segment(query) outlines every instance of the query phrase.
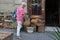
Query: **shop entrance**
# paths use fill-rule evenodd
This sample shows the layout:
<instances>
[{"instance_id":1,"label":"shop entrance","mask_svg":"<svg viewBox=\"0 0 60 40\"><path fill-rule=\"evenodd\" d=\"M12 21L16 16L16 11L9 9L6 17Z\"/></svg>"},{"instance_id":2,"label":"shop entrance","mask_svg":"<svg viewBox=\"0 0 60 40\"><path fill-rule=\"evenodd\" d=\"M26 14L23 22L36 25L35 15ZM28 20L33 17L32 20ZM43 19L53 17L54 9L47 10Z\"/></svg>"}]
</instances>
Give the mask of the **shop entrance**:
<instances>
[{"instance_id":1,"label":"shop entrance","mask_svg":"<svg viewBox=\"0 0 60 40\"><path fill-rule=\"evenodd\" d=\"M48 26L58 26L59 24L59 15L58 11L59 7L58 9L59 0L46 0L45 3L45 9L46 7L45 12L45 17L46 15L45 19L46 17L46 21L45 25Z\"/></svg>"}]
</instances>

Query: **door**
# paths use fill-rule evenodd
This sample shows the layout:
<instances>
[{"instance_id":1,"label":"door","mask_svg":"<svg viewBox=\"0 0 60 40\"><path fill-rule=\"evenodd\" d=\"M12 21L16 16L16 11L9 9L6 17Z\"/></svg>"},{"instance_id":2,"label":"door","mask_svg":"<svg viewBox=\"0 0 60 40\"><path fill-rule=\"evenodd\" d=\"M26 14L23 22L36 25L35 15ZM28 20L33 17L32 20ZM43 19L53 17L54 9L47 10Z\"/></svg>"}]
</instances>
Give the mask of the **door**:
<instances>
[{"instance_id":1,"label":"door","mask_svg":"<svg viewBox=\"0 0 60 40\"><path fill-rule=\"evenodd\" d=\"M36 20L41 20L41 22L38 22L34 23L35 26L37 26L37 30L41 31L42 33L44 30L44 25L45 27L44 23L45 24L44 20L45 22L45 0L27 0L27 11L29 16L30 14L30 19L33 20L34 18L34 20L38 19ZM32 23L31 22L31 24L32 24ZM35 25L35 24L36 24L37 25ZM38 26L38 24L39 24L39 25Z\"/></svg>"},{"instance_id":2,"label":"door","mask_svg":"<svg viewBox=\"0 0 60 40\"><path fill-rule=\"evenodd\" d=\"M45 5L46 11L45 13L47 14L45 14L46 18L46 26L59 26L59 14L58 7L59 9L58 3L59 5L59 0L47 0L45 1L46 7Z\"/></svg>"},{"instance_id":3,"label":"door","mask_svg":"<svg viewBox=\"0 0 60 40\"><path fill-rule=\"evenodd\" d=\"M59 2L59 9L58 7L59 11L59 28L60 26L60 0L59 0L58 4Z\"/></svg>"},{"instance_id":4,"label":"door","mask_svg":"<svg viewBox=\"0 0 60 40\"><path fill-rule=\"evenodd\" d=\"M45 10L44 6L45 8L44 1L46 0L27 0L27 11L29 15L42 15L46 13L44 13L45 11L44 8ZM43 10L43 11L42 12L42 10Z\"/></svg>"}]
</instances>

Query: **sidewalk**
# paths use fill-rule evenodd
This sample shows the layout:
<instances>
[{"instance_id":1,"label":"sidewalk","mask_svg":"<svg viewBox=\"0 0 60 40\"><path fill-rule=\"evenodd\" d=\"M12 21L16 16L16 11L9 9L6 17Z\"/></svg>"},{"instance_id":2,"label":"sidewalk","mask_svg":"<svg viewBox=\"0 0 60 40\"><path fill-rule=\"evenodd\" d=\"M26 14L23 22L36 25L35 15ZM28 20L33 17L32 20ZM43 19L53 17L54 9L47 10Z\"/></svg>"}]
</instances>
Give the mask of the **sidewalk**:
<instances>
[{"instance_id":1,"label":"sidewalk","mask_svg":"<svg viewBox=\"0 0 60 40\"><path fill-rule=\"evenodd\" d=\"M41 33L35 32L30 34L26 32L21 32L22 40L53 40L49 37L48 36L48 32ZM16 37L16 29L10 29L0 28L0 30L12 32L14 33L13 40L18 40Z\"/></svg>"}]
</instances>

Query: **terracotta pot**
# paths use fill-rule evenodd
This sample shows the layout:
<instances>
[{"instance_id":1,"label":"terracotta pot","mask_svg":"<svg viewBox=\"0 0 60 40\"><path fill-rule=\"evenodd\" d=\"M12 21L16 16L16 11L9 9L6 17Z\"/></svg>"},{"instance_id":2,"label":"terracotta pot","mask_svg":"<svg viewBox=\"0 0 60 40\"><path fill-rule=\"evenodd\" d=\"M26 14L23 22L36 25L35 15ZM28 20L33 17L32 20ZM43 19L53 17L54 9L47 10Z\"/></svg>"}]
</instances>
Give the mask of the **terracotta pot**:
<instances>
[{"instance_id":1,"label":"terracotta pot","mask_svg":"<svg viewBox=\"0 0 60 40\"><path fill-rule=\"evenodd\" d=\"M0 23L0 26L3 26L3 23Z\"/></svg>"}]
</instances>

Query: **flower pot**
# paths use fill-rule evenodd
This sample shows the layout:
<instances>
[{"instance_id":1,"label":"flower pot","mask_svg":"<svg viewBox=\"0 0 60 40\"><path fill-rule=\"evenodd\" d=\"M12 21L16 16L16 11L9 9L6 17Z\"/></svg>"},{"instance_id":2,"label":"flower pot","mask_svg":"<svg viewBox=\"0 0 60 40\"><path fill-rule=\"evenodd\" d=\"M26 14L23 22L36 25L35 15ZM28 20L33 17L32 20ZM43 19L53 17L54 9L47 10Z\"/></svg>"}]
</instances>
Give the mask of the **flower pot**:
<instances>
[{"instance_id":1,"label":"flower pot","mask_svg":"<svg viewBox=\"0 0 60 40\"><path fill-rule=\"evenodd\" d=\"M0 26L3 26L3 23L0 23Z\"/></svg>"}]
</instances>

